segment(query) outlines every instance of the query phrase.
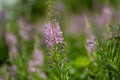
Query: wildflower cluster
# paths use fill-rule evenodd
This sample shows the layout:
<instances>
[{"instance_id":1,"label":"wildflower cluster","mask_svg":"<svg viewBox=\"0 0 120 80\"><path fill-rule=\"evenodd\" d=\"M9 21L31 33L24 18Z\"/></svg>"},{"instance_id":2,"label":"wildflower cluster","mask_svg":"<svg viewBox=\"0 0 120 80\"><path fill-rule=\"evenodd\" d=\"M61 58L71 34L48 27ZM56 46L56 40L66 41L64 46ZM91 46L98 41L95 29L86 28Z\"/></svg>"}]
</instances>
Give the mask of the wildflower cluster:
<instances>
[{"instance_id":1,"label":"wildflower cluster","mask_svg":"<svg viewBox=\"0 0 120 80\"><path fill-rule=\"evenodd\" d=\"M54 22L53 25L55 28L52 28L52 24L49 22L48 21L45 25L45 35L47 47L49 47L49 48L53 46L54 45L61 43L63 43L62 31L61 33L60 28L60 27L58 22Z\"/></svg>"},{"instance_id":2,"label":"wildflower cluster","mask_svg":"<svg viewBox=\"0 0 120 80\"><path fill-rule=\"evenodd\" d=\"M61 30L60 29L59 23L57 22L52 22L54 23L47 22L45 25L45 35L46 41L45 41L47 45L48 49L48 56L50 56L50 59L48 63L50 64L50 68L52 68L53 72L58 73L53 75L57 76L53 79L64 80L68 80L69 78L68 62L66 55L66 52L65 47L66 43L64 41Z\"/></svg>"}]
</instances>

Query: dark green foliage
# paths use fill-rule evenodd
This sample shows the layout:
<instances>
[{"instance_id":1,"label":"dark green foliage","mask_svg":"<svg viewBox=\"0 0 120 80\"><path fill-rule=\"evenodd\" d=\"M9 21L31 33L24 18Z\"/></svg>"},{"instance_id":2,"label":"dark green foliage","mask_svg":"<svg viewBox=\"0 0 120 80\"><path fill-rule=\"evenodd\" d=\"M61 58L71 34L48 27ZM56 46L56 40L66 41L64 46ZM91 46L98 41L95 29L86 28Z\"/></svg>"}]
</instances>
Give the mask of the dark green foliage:
<instances>
[{"instance_id":1,"label":"dark green foliage","mask_svg":"<svg viewBox=\"0 0 120 80\"><path fill-rule=\"evenodd\" d=\"M46 10L46 5L45 7L46 3L46 0L21 0L19 4L18 3L20 11L19 10L20 13L18 14L24 16L27 20L33 22L37 20L39 20L39 18L43 18L45 16Z\"/></svg>"},{"instance_id":2,"label":"dark green foliage","mask_svg":"<svg viewBox=\"0 0 120 80\"><path fill-rule=\"evenodd\" d=\"M72 0L63 0L63 1L68 9L69 10L74 13L77 13L81 11L82 10L87 9L92 10L92 4L93 0L74 0L76 1Z\"/></svg>"},{"instance_id":3,"label":"dark green foliage","mask_svg":"<svg viewBox=\"0 0 120 80\"><path fill-rule=\"evenodd\" d=\"M35 19L39 17L43 17L44 16L46 11L45 6L46 8L45 3L46 5L45 0L36 0L36 2L32 5L31 16L32 14L32 19Z\"/></svg>"},{"instance_id":4,"label":"dark green foliage","mask_svg":"<svg viewBox=\"0 0 120 80\"><path fill-rule=\"evenodd\" d=\"M66 40L64 41L67 41L67 45L68 53L72 53L70 54L68 54L71 59L74 59L81 56L86 56L87 54L86 55L85 41L85 37L83 33L82 35L72 36L66 36Z\"/></svg>"},{"instance_id":5,"label":"dark green foliage","mask_svg":"<svg viewBox=\"0 0 120 80\"><path fill-rule=\"evenodd\" d=\"M1 36L3 37L0 37L0 65L1 65L7 61L9 57L9 52L8 47L5 40L5 37Z\"/></svg>"},{"instance_id":6,"label":"dark green foliage","mask_svg":"<svg viewBox=\"0 0 120 80\"><path fill-rule=\"evenodd\" d=\"M99 43L98 41L98 47L97 51L98 63L102 68L105 73L105 79L110 80L119 80L120 78L120 38L119 36L115 37L114 36L115 36L119 33L117 32L120 32L120 29L116 27L120 27L119 26L115 26L113 27L114 26L110 27L111 29L112 35L113 33L113 37L109 39L104 41L102 40L101 39Z\"/></svg>"}]
</instances>

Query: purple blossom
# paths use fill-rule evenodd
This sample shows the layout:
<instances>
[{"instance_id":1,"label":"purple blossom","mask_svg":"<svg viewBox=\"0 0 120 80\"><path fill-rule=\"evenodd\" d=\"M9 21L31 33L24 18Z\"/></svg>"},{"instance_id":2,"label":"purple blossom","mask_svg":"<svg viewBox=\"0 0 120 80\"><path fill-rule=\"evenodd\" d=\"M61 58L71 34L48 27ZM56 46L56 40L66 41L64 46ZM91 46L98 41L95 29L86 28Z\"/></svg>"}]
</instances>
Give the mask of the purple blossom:
<instances>
[{"instance_id":1,"label":"purple blossom","mask_svg":"<svg viewBox=\"0 0 120 80\"><path fill-rule=\"evenodd\" d=\"M0 39L2 36L2 29L0 27Z\"/></svg>"},{"instance_id":2,"label":"purple blossom","mask_svg":"<svg viewBox=\"0 0 120 80\"><path fill-rule=\"evenodd\" d=\"M57 22L52 22L54 23L47 22L45 25L45 35L47 47L51 47L55 44L63 43L63 39L61 30L60 29L59 23Z\"/></svg>"},{"instance_id":3,"label":"purple blossom","mask_svg":"<svg viewBox=\"0 0 120 80\"><path fill-rule=\"evenodd\" d=\"M15 65L9 65L8 69L9 73L9 74L11 77L15 77L15 74L17 70L17 66Z\"/></svg>"},{"instance_id":4,"label":"purple blossom","mask_svg":"<svg viewBox=\"0 0 120 80\"><path fill-rule=\"evenodd\" d=\"M10 32L7 32L6 37L6 41L9 46L14 45L18 44L17 43L17 42L16 38L14 34Z\"/></svg>"},{"instance_id":5,"label":"purple blossom","mask_svg":"<svg viewBox=\"0 0 120 80\"><path fill-rule=\"evenodd\" d=\"M63 43L62 31L61 33L60 28L60 27L58 22L55 22L55 27L57 28L53 29L53 34L55 39L55 43L59 44L57 43Z\"/></svg>"},{"instance_id":6,"label":"purple blossom","mask_svg":"<svg viewBox=\"0 0 120 80\"><path fill-rule=\"evenodd\" d=\"M100 15L97 19L97 24L101 27L105 25L106 23L110 23L111 21L111 19L113 15L113 10L109 7L105 6L104 8L103 6L101 17Z\"/></svg>"},{"instance_id":7,"label":"purple blossom","mask_svg":"<svg viewBox=\"0 0 120 80\"><path fill-rule=\"evenodd\" d=\"M64 8L64 4L60 1L56 3L56 11L61 12L62 12Z\"/></svg>"},{"instance_id":8,"label":"purple blossom","mask_svg":"<svg viewBox=\"0 0 120 80\"><path fill-rule=\"evenodd\" d=\"M5 10L1 10L0 13L0 20L5 20L6 18L6 11Z\"/></svg>"},{"instance_id":9,"label":"purple blossom","mask_svg":"<svg viewBox=\"0 0 120 80\"><path fill-rule=\"evenodd\" d=\"M90 53L96 49L95 37L93 36L90 38L86 39L86 48L88 52L89 53Z\"/></svg>"},{"instance_id":10,"label":"purple blossom","mask_svg":"<svg viewBox=\"0 0 120 80\"><path fill-rule=\"evenodd\" d=\"M18 19L19 30L19 34L25 41L29 41L29 40L33 39L33 31L32 33L33 29L32 24L29 23L24 20L25 19L19 18L21 19Z\"/></svg>"},{"instance_id":11,"label":"purple blossom","mask_svg":"<svg viewBox=\"0 0 120 80\"><path fill-rule=\"evenodd\" d=\"M6 36L6 42L9 48L10 58L12 59L17 57L18 50L17 49L17 40L15 35L11 32L7 32L5 38Z\"/></svg>"},{"instance_id":12,"label":"purple blossom","mask_svg":"<svg viewBox=\"0 0 120 80\"><path fill-rule=\"evenodd\" d=\"M17 55L18 51L16 46L10 46L9 49L10 57L13 58L17 58Z\"/></svg>"},{"instance_id":13,"label":"purple blossom","mask_svg":"<svg viewBox=\"0 0 120 80\"><path fill-rule=\"evenodd\" d=\"M44 64L43 58L43 54L40 50L36 49L35 51L34 49L33 58L35 60L35 64L41 66Z\"/></svg>"},{"instance_id":14,"label":"purple blossom","mask_svg":"<svg viewBox=\"0 0 120 80\"><path fill-rule=\"evenodd\" d=\"M74 15L76 16L72 15L71 19L70 17L69 20L66 20L70 22L67 22L68 27L66 27L66 34L69 35L74 35L79 34L86 31L84 31L85 29L84 30L85 26L84 16L82 12L80 15ZM84 14L86 14L85 12Z\"/></svg>"},{"instance_id":15,"label":"purple blossom","mask_svg":"<svg viewBox=\"0 0 120 80\"><path fill-rule=\"evenodd\" d=\"M39 77L43 79L47 78L46 74L38 67L42 67L44 64L44 63L43 59L44 61L43 57L44 59L43 54L39 49L35 49L33 52L33 59L31 61L30 59L28 71L32 73L33 72L37 73L41 76Z\"/></svg>"},{"instance_id":16,"label":"purple blossom","mask_svg":"<svg viewBox=\"0 0 120 80\"><path fill-rule=\"evenodd\" d=\"M41 51L37 49L35 49L33 53L33 58L29 63L29 72L38 72L39 70L38 66L39 68L39 66L43 66L44 61L43 60L43 55Z\"/></svg>"}]
</instances>

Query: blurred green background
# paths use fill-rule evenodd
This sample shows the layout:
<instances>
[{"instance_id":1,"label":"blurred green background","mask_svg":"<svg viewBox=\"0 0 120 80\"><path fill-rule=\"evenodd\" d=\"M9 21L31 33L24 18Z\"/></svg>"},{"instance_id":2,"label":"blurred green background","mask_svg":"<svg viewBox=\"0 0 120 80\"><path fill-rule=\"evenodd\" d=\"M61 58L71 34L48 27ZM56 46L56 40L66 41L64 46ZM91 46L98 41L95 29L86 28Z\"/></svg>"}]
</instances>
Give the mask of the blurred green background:
<instances>
[{"instance_id":1,"label":"blurred green background","mask_svg":"<svg viewBox=\"0 0 120 80\"><path fill-rule=\"evenodd\" d=\"M58 14L55 17L60 24L61 28L62 29L64 38L67 43L67 44L66 48L68 52L68 57L71 61L72 66L71 67L71 76L72 80L106 80L102 77L104 76L103 72L94 65L90 59L89 52L86 48L86 40L92 36L95 33L103 35L102 31L106 25L107 24L115 23L119 23L120 21L120 0L52 0L56 2L55 6L55 10ZM9 70L6 69L6 66L15 65L18 67L18 71L17 76L16 76L17 80L27 80L26 76L30 75L32 75L28 73L26 69L29 67L25 67L31 59L32 53L37 43L37 48L39 48L42 50L44 59L44 64L41 69L44 69L41 71L45 72L46 76L49 77L49 73L47 61L49 59L46 54L46 48L44 43L44 39L43 30L44 26L43 26L47 16L48 10L47 0L0 0L0 28L1 30L5 28L6 29L5 34L1 35L0 36L0 65L1 63L0 72L0 80L2 80L2 78L7 76L7 78L9 78ZM18 44L14 46L17 48L17 52L15 53L19 54L15 60L10 57L10 52L9 54L8 47L6 47L7 43L3 42L5 41L6 32L7 33L10 33L9 32L14 34L15 38L16 36L17 43ZM30 39L27 39L20 35L22 35L19 31L23 29L24 33L23 35L28 36L26 37L30 36ZM34 78L30 80L39 80L39 78L35 76L34 77ZM36 36L38 37L38 41L36 44ZM88 22L84 19L87 17ZM10 75L11 80L16 80L16 79L12 79ZM4 60L1 60L4 56ZM10 58L5 58L8 57L8 54ZM20 78L22 75L23 79ZM28 27L24 29L27 25ZM1 55L4 53L6 55Z\"/></svg>"}]
</instances>

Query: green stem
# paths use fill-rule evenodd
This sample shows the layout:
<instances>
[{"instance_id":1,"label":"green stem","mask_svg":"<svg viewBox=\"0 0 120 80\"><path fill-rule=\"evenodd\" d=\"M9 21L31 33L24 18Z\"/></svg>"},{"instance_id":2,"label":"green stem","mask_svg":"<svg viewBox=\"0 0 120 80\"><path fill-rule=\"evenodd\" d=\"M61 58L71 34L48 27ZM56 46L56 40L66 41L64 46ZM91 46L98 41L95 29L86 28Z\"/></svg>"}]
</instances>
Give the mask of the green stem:
<instances>
[{"instance_id":1,"label":"green stem","mask_svg":"<svg viewBox=\"0 0 120 80\"><path fill-rule=\"evenodd\" d=\"M58 52L56 48L54 56L54 60L56 67L56 68L58 71L60 76L60 80L64 80L62 78L62 73L59 62L60 58L59 60L60 54L59 56Z\"/></svg>"}]
</instances>

